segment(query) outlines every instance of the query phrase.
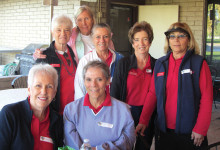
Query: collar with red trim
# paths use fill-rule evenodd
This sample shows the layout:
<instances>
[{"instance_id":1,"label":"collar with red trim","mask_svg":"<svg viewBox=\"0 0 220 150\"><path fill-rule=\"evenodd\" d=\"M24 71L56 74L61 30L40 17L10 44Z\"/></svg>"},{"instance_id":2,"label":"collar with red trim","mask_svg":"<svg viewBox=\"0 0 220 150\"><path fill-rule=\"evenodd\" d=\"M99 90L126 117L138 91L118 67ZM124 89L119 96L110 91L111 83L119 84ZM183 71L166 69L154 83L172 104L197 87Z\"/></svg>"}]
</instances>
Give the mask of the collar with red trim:
<instances>
[{"instance_id":1,"label":"collar with red trim","mask_svg":"<svg viewBox=\"0 0 220 150\"><path fill-rule=\"evenodd\" d=\"M111 102L111 98L109 92L106 92L106 97L104 101L97 109L101 106L101 107L104 106L112 106ZM95 109L91 104L90 102L88 93L85 95L84 102L83 106L89 106L90 109Z\"/></svg>"}]
</instances>

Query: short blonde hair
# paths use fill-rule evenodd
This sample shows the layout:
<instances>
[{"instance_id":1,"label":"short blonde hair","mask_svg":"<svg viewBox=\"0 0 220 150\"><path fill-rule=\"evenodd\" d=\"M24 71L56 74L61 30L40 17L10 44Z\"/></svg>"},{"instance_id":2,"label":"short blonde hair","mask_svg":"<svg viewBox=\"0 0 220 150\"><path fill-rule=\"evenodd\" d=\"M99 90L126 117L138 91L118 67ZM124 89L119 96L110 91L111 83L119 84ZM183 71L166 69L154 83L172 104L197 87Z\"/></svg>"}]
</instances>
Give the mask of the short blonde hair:
<instances>
[{"instance_id":1,"label":"short blonde hair","mask_svg":"<svg viewBox=\"0 0 220 150\"><path fill-rule=\"evenodd\" d=\"M88 6L84 5L83 5L79 7L76 12L74 16L74 20L76 24L77 23L77 19L78 17L82 12L87 11L90 16L91 17L93 21L93 25L94 25L96 21L95 18L95 17L92 11Z\"/></svg>"},{"instance_id":2,"label":"short blonde hair","mask_svg":"<svg viewBox=\"0 0 220 150\"><path fill-rule=\"evenodd\" d=\"M168 35L169 37L170 33L175 32L183 32L187 34L189 40L188 49L186 50L194 50L195 54L200 54L200 50L198 44L195 39L193 34L189 26L187 25L189 24L177 22L175 23L173 23L168 29L165 33L166 36L164 49L165 53L169 53L167 52L172 51L169 45L169 40Z\"/></svg>"}]
</instances>

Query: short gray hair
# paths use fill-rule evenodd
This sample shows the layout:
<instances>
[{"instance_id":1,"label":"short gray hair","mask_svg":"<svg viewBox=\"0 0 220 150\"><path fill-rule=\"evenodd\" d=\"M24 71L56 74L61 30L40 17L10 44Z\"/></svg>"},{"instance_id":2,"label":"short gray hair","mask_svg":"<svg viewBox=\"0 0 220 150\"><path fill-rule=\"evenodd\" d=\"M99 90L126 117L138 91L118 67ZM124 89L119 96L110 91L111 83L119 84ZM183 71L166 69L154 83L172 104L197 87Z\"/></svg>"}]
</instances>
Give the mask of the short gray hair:
<instances>
[{"instance_id":1,"label":"short gray hair","mask_svg":"<svg viewBox=\"0 0 220 150\"><path fill-rule=\"evenodd\" d=\"M93 36L95 32L98 28L103 28L107 29L110 39L111 39L111 29L109 25L105 23L98 23L100 24L95 24L92 29L91 35Z\"/></svg>"},{"instance_id":2,"label":"short gray hair","mask_svg":"<svg viewBox=\"0 0 220 150\"><path fill-rule=\"evenodd\" d=\"M83 78L85 81L85 75L88 69L91 68L98 68L102 70L103 74L107 80L110 79L110 72L109 68L105 62L96 60L94 61L90 61L83 69Z\"/></svg>"},{"instance_id":3,"label":"short gray hair","mask_svg":"<svg viewBox=\"0 0 220 150\"><path fill-rule=\"evenodd\" d=\"M56 27L62 24L63 24L67 25L70 29L71 31L73 27L73 24L71 18L66 15L62 14L63 15L54 16L52 20L52 24L51 28L52 32L55 28Z\"/></svg>"},{"instance_id":4,"label":"short gray hair","mask_svg":"<svg viewBox=\"0 0 220 150\"><path fill-rule=\"evenodd\" d=\"M54 69L51 65L47 64L40 63L35 65L30 69L28 76L28 87L31 87L34 81L35 75L40 72L43 72L49 75L53 78L55 89L57 89L58 83L58 75L56 69Z\"/></svg>"}]
</instances>

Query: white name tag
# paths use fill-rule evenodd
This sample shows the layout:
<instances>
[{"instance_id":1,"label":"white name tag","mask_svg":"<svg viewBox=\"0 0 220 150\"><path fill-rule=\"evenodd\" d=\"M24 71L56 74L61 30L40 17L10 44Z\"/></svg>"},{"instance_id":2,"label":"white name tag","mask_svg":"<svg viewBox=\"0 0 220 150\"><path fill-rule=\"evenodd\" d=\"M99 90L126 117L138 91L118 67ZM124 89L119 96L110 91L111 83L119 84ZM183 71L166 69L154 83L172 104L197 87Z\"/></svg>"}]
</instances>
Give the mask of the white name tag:
<instances>
[{"instance_id":1,"label":"white name tag","mask_svg":"<svg viewBox=\"0 0 220 150\"><path fill-rule=\"evenodd\" d=\"M98 122L98 126L106 127L109 128L113 128L113 124L102 122Z\"/></svg>"},{"instance_id":2,"label":"white name tag","mask_svg":"<svg viewBox=\"0 0 220 150\"><path fill-rule=\"evenodd\" d=\"M185 69L181 71L181 74L189 73L192 74L192 70L188 69Z\"/></svg>"},{"instance_id":3,"label":"white name tag","mask_svg":"<svg viewBox=\"0 0 220 150\"><path fill-rule=\"evenodd\" d=\"M48 137L40 136L40 141L49 142L47 143L52 143L53 145L53 140L52 139Z\"/></svg>"},{"instance_id":4,"label":"white name tag","mask_svg":"<svg viewBox=\"0 0 220 150\"><path fill-rule=\"evenodd\" d=\"M148 73L152 73L152 70L150 69L146 69L147 74Z\"/></svg>"}]
</instances>

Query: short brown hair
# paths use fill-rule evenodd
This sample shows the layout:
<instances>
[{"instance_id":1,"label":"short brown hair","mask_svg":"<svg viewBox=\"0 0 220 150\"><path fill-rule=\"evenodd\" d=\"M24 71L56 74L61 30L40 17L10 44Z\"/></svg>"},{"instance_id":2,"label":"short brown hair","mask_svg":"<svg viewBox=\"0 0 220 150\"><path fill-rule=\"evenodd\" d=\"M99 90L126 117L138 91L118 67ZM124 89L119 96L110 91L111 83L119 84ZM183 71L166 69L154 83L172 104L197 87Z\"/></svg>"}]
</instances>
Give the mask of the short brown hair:
<instances>
[{"instance_id":1,"label":"short brown hair","mask_svg":"<svg viewBox=\"0 0 220 150\"><path fill-rule=\"evenodd\" d=\"M150 24L145 21L140 21L142 22L136 22L130 29L128 33L128 37L131 44L133 44L134 36L137 32L144 31L148 34L149 43L152 43L154 37L153 32L153 30Z\"/></svg>"},{"instance_id":2,"label":"short brown hair","mask_svg":"<svg viewBox=\"0 0 220 150\"><path fill-rule=\"evenodd\" d=\"M90 61L85 67L84 65L83 72L83 78L85 81L85 75L88 69L91 68L97 68L101 69L102 72L106 79L106 80L110 79L111 75L110 77L110 71L108 66L105 62L97 60L93 60L95 61Z\"/></svg>"}]
</instances>

